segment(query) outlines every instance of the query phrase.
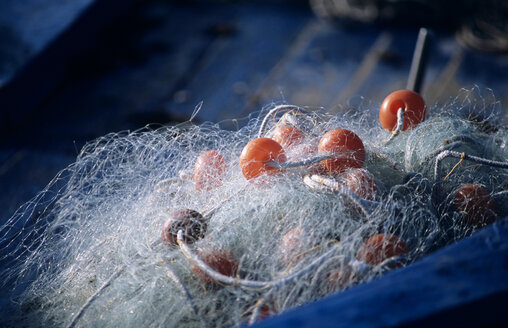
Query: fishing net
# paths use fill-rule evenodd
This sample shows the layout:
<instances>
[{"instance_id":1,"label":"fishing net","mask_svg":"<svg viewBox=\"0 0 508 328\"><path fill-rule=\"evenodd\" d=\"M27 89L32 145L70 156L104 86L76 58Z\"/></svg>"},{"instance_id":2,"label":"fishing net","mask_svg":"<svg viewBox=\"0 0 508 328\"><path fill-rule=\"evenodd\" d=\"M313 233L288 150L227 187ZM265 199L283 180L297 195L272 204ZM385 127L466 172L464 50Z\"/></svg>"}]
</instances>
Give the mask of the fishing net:
<instances>
[{"instance_id":1,"label":"fishing net","mask_svg":"<svg viewBox=\"0 0 508 328\"><path fill-rule=\"evenodd\" d=\"M359 108L346 108L338 115L331 115L322 110L275 104L252 116L244 127L235 131L222 130L219 124L206 123L198 126L190 123L109 134L86 145L73 164L61 171L45 189L0 226L1 250L2 326L42 326L73 327L104 326L225 327L249 323L373 279L388 271L403 267L440 248L468 235L508 213L506 206L508 138L504 127L496 124L505 114L499 104L475 90L464 91L445 106L428 107L425 121L395 136L381 127L378 120L379 106L365 105ZM334 157L336 153L317 151L321 136L334 129L353 131L363 142L365 155L361 168L348 168L338 173L327 171L321 162ZM245 146L258 137L280 138L284 154L262 162L266 171L258 177L246 179L238 160ZM283 126L293 127L298 131L285 139L278 129ZM479 200L476 205L466 200Z\"/></svg>"}]
</instances>

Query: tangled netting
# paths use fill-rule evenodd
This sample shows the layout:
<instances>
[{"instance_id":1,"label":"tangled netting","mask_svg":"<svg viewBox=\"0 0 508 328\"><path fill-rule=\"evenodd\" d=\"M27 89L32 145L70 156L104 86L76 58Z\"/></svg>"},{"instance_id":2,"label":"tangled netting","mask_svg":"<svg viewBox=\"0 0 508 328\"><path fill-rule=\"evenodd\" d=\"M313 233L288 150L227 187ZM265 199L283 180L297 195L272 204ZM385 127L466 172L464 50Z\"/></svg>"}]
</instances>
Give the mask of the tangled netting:
<instances>
[{"instance_id":1,"label":"tangled netting","mask_svg":"<svg viewBox=\"0 0 508 328\"><path fill-rule=\"evenodd\" d=\"M377 108L367 101L360 107L332 116L321 110L305 110L292 106L273 106L252 117L247 125L237 131L226 131L213 124L195 125L191 124L107 135L86 145L74 163L65 169L36 197L21 208L0 230L3 291L2 303L6 313L1 320L8 326L131 326L220 327L247 324L374 278L386 272L406 265L506 215L508 136L504 127L494 123L505 115L499 104L470 90L464 92L444 107L428 107L426 121L395 136L380 127ZM284 148L287 163L304 162L275 170L260 181L245 179L239 164L239 157L247 142L259 136L270 136L281 125L297 126L305 138ZM365 147L365 159L362 170L373 177L358 176L350 180L349 170L339 174L328 174L317 160L330 155L314 152L323 133L338 128L348 129L360 137ZM197 157L209 149L221 154L224 168L212 184L198 187L193 170ZM470 184L479 185L487 191L488 202L484 202L481 215L491 210L490 218L477 220L457 200L457 189ZM179 214L191 219L197 216L202 215L199 228L186 229L183 223L165 236L162 230L169 217Z\"/></svg>"}]
</instances>

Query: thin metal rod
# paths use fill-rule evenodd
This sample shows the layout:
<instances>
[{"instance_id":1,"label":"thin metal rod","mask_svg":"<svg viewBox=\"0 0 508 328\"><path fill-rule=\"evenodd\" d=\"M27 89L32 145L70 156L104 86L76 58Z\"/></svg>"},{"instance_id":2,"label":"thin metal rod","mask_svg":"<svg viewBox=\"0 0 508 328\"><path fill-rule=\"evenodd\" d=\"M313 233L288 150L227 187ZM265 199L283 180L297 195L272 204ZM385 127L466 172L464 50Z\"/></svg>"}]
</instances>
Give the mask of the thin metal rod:
<instances>
[{"instance_id":1,"label":"thin metal rod","mask_svg":"<svg viewBox=\"0 0 508 328\"><path fill-rule=\"evenodd\" d=\"M426 66L428 54L428 49L429 34L427 28L420 28L419 33L414 52L407 85L407 89L420 93L421 87L423 81L424 71Z\"/></svg>"}]
</instances>

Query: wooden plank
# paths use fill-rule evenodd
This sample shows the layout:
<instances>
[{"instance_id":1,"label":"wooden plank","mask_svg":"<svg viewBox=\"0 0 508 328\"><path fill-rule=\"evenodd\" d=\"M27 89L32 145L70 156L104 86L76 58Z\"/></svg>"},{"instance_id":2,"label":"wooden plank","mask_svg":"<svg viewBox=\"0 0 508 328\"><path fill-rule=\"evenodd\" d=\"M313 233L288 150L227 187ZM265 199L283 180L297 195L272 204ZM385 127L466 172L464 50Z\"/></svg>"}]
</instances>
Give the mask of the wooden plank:
<instances>
[{"instance_id":1,"label":"wooden plank","mask_svg":"<svg viewBox=\"0 0 508 328\"><path fill-rule=\"evenodd\" d=\"M57 173L75 160L75 156L68 156L53 152L38 151L29 149L0 149L0 156L0 189L4 191L0 196L0 225L5 223L22 204L28 201L38 193L54 178Z\"/></svg>"},{"instance_id":2,"label":"wooden plank","mask_svg":"<svg viewBox=\"0 0 508 328\"><path fill-rule=\"evenodd\" d=\"M361 97L378 106L386 95L397 89L405 88L417 35L419 29L398 30L388 29L375 32L361 29L354 31L330 27L321 23L314 23L312 36L306 36L306 44L302 47L279 68L276 76L270 76L270 81L263 83L261 88L254 95L254 99L262 99L261 104L267 104L274 100L282 101L305 106L323 107L334 112L355 103L355 99ZM430 107L441 106L457 95L461 88L477 86L481 90L492 89L495 96L503 103L508 103L508 70L508 57L491 54L479 54L462 48L452 35L436 34L430 45L430 61L425 73L423 95ZM320 60L311 59L316 53L327 54ZM244 114L256 107L249 106ZM491 69L496 74L488 74Z\"/></svg>"},{"instance_id":3,"label":"wooden plank","mask_svg":"<svg viewBox=\"0 0 508 328\"><path fill-rule=\"evenodd\" d=\"M117 1L107 0L100 0L92 3L81 12L78 19L74 20L72 24L59 34L57 38L53 39L44 46L44 51L35 54L25 66L4 86L0 90L0 107L5 115L0 123L0 137L4 138L11 133L19 129L27 117L49 92L59 83L68 72L68 66L75 56L87 49L100 33L102 28L110 23L112 19L128 9L133 0L124 1L122 6L117 6Z\"/></svg>"},{"instance_id":4,"label":"wooden plank","mask_svg":"<svg viewBox=\"0 0 508 328\"><path fill-rule=\"evenodd\" d=\"M508 101L508 56L490 53L481 53L467 49L458 44L452 35L442 35L434 33L434 39L431 51L430 64L426 75L425 88L423 94L430 104L438 106L448 103L457 96L461 89L477 89L479 95L487 96L485 100L487 105L492 105L494 98L487 99L490 89L497 100L501 102L501 106L507 107ZM506 109L499 115L504 116L504 123L502 116L498 122L505 125L508 123L508 117Z\"/></svg>"},{"instance_id":5,"label":"wooden plank","mask_svg":"<svg viewBox=\"0 0 508 328\"><path fill-rule=\"evenodd\" d=\"M13 0L2 0L0 6L0 87L8 82L24 64L26 64L32 57L41 52L44 48L70 25L83 10L93 2L93 0L49 0L45 1L35 0L25 0L21 1Z\"/></svg>"},{"instance_id":6,"label":"wooden plank","mask_svg":"<svg viewBox=\"0 0 508 328\"><path fill-rule=\"evenodd\" d=\"M26 0L22 1L12 0L3 0L0 4L0 24L8 26L22 43L28 45L32 54L38 53L69 26L80 13L94 1L92 0L48 0L44 1L36 0Z\"/></svg>"},{"instance_id":7,"label":"wooden plank","mask_svg":"<svg viewBox=\"0 0 508 328\"><path fill-rule=\"evenodd\" d=\"M297 33L296 17L289 15L280 23L278 17L266 18L274 9L272 5L254 6L203 4L173 4L161 2L150 2L141 6L110 33L113 36L122 35L125 24L135 24L142 27L131 32L125 42L115 42L109 37L104 38L86 60L77 64L85 67L85 72L81 72L56 94L45 102L31 118L31 127L20 131L12 139L18 138L18 144L27 144L36 147L54 147L55 143L63 144L67 152L73 152L75 147L80 148L84 142L112 131L139 128L149 123L161 123L188 119L196 104L204 98L208 104L213 104L215 111L205 106L204 114L217 113L225 106L218 97L235 95L235 86L242 76L258 80L265 75L284 50L284 44L279 44L288 37L285 33ZM112 52L117 56L106 72L97 71L97 76L90 75L103 59L100 54ZM183 103L181 97L189 82L202 89L203 95L198 91L192 93L199 98ZM203 81L203 75L215 76L209 71L229 73L230 78L215 82ZM278 32L279 40L266 37L270 28L278 30L279 24L285 28ZM252 17L260 17L240 29L233 27L236 21L248 20ZM272 22L263 33L258 33L258 23L265 20ZM259 58L260 64L245 64L245 55L252 59ZM257 42L266 39L263 53L254 50L260 46ZM231 61L243 69L230 69ZM308 17L308 11L298 10L302 15ZM177 108L168 109L168 104L176 104ZM222 44L227 44L227 49L216 48ZM210 15L198 15L205 10ZM212 120L216 121L221 118L215 115ZM131 52L137 48L134 58ZM270 45L277 44L277 50Z\"/></svg>"},{"instance_id":8,"label":"wooden plank","mask_svg":"<svg viewBox=\"0 0 508 328\"><path fill-rule=\"evenodd\" d=\"M282 68L277 72L276 76L270 76L269 80L264 83L254 96L261 99L263 105L275 100L287 102L302 106L321 107L329 108L332 102L343 90L347 89L350 82L366 54L374 45L376 49L376 40L380 39L382 44L388 42L385 36L381 37L379 32L375 30L346 31L342 29L337 29L332 26L320 21L315 21L311 27L312 33L303 32L311 35L305 37L306 41L286 63L281 64ZM249 105L243 112L251 111L255 106Z\"/></svg>"},{"instance_id":9,"label":"wooden plank","mask_svg":"<svg viewBox=\"0 0 508 328\"><path fill-rule=\"evenodd\" d=\"M197 116L198 121L211 121L215 122L230 118L237 118L245 113L241 111L247 102L256 97L253 93L267 76L270 71L286 53L301 30L312 16L306 7L275 3L248 4L225 6L225 22L234 27L234 34L223 37L219 37L213 42L199 64L201 69L177 92L186 94L185 99L172 99L164 104L166 110L172 113L176 112L185 117L190 117L195 105L204 100L203 110Z\"/></svg>"}]
</instances>

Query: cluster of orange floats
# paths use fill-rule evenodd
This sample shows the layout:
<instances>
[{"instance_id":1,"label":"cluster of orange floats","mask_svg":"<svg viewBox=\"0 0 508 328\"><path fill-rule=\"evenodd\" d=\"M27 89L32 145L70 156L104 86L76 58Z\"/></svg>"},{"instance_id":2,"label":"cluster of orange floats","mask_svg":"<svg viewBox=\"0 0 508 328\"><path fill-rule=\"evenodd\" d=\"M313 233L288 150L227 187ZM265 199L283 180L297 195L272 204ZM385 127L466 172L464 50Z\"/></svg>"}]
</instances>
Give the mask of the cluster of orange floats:
<instances>
[{"instance_id":1,"label":"cluster of orange floats","mask_svg":"<svg viewBox=\"0 0 508 328\"><path fill-rule=\"evenodd\" d=\"M363 199L373 199L376 188L374 176L364 168L365 150L362 140L352 131L345 129L335 129L323 134L315 151L307 149L308 153L327 157L306 166L311 172L340 178L347 188ZM287 160L285 150L303 143L306 135L293 125L277 125L268 138L263 136L252 140L245 146L240 156L240 165L243 176L248 180L255 183L264 177L276 175L285 170L284 164ZM383 101L379 114L379 119L383 128L394 134L414 127L425 120L426 108L423 98L419 94L409 90L400 90L392 93ZM490 199L489 194L483 187L476 185L467 185L460 187L454 199L455 206L463 215L466 222L476 226L491 222L493 217L485 218L483 214L495 212L495 203ZM207 221L200 213L190 210L180 210L172 213L162 229L162 239L166 244L177 245L177 232L183 230L184 241L189 244L203 237L206 231ZM369 265L375 266L390 258L410 253L408 246L398 236L382 233L369 237L357 251L357 260ZM220 153L214 150L208 150L201 154L195 164L192 178L196 189L200 191L210 190L220 186L226 170L226 161ZM231 252L220 250L201 250L198 255L209 267L226 276L233 276L237 274L238 263ZM282 253L289 254L293 253L301 233L298 228L290 231L283 237L281 243ZM212 283L213 279L197 267L193 267L194 276L207 283ZM330 282L339 284L341 279L331 274Z\"/></svg>"}]
</instances>

